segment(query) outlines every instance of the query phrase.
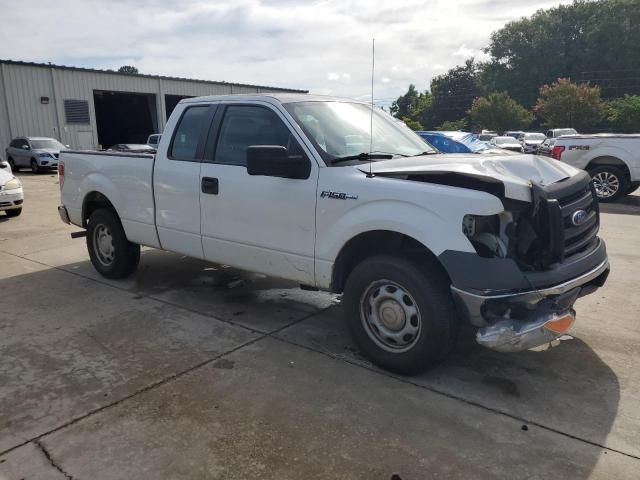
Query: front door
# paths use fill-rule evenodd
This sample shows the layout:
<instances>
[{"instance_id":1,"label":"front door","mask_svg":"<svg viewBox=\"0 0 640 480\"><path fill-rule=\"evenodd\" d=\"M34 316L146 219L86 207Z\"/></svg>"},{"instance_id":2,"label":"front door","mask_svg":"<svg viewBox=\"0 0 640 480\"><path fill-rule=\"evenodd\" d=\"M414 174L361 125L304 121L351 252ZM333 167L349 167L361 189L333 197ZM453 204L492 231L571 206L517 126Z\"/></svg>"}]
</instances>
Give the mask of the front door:
<instances>
[{"instance_id":1,"label":"front door","mask_svg":"<svg viewBox=\"0 0 640 480\"><path fill-rule=\"evenodd\" d=\"M268 104L254 105L230 103L219 108L201 167L201 226L204 257L210 261L310 284L314 284L314 255L316 192L318 176L318 166L301 147L296 135L292 132L284 115ZM278 145L287 147L289 155L303 155L311 164L311 173L307 179L294 179L248 175L246 167L246 149L253 145Z\"/></svg>"}]
</instances>

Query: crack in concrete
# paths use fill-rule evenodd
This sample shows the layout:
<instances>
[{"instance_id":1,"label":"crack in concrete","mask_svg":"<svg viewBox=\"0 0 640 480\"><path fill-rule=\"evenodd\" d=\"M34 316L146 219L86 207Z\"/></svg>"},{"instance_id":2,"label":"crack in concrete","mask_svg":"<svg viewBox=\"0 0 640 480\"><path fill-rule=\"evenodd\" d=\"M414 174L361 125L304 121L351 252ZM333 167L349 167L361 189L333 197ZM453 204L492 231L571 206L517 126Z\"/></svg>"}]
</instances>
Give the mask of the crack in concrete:
<instances>
[{"instance_id":1,"label":"crack in concrete","mask_svg":"<svg viewBox=\"0 0 640 480\"><path fill-rule=\"evenodd\" d=\"M73 480L73 476L68 473L59 465L54 461L50 453L46 448L39 440L35 440L33 443L37 446L42 453L43 453L50 465L60 472L65 478L69 480Z\"/></svg>"}]
</instances>

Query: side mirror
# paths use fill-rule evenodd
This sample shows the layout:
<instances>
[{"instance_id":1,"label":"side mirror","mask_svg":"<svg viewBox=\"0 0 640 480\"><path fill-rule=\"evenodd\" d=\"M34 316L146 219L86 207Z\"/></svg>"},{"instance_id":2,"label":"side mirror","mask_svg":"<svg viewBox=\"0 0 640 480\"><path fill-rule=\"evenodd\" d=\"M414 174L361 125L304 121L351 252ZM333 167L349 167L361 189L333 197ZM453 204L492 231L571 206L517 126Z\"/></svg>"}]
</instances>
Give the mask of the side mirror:
<instances>
[{"instance_id":1,"label":"side mirror","mask_svg":"<svg viewBox=\"0 0 640 480\"><path fill-rule=\"evenodd\" d=\"M246 167L249 175L260 176L266 176L297 179L305 179L309 177L311 166L307 158L301 155L293 156L289 156L286 147L275 145L257 145L255 146L248 146L246 154Z\"/></svg>"},{"instance_id":2,"label":"side mirror","mask_svg":"<svg viewBox=\"0 0 640 480\"><path fill-rule=\"evenodd\" d=\"M31 149L29 145L22 145L22 147L21 148L25 150L31 150Z\"/></svg>"},{"instance_id":3,"label":"side mirror","mask_svg":"<svg viewBox=\"0 0 640 480\"><path fill-rule=\"evenodd\" d=\"M66 148L71 148L70 145L65 145Z\"/></svg>"}]
</instances>

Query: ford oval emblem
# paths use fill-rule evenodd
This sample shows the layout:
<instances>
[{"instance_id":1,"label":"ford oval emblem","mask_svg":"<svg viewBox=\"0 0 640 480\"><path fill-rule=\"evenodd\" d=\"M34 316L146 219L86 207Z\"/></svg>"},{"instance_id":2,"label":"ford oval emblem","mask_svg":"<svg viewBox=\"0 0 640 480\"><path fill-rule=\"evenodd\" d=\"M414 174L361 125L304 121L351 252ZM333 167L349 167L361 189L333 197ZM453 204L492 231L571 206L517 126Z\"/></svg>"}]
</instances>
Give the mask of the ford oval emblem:
<instances>
[{"instance_id":1,"label":"ford oval emblem","mask_svg":"<svg viewBox=\"0 0 640 480\"><path fill-rule=\"evenodd\" d=\"M571 220L573 224L573 225L578 226L582 224L586 221L588 215L586 211L582 209L581 209L574 211L571 216Z\"/></svg>"}]
</instances>

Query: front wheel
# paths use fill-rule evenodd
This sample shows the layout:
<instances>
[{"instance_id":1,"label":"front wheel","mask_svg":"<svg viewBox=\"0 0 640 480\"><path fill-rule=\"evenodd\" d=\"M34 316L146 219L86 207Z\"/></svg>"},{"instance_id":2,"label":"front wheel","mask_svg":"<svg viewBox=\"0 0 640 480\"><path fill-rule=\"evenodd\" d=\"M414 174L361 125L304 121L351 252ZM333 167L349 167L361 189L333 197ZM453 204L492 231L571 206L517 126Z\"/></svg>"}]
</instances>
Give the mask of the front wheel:
<instances>
[{"instance_id":1,"label":"front wheel","mask_svg":"<svg viewBox=\"0 0 640 480\"><path fill-rule=\"evenodd\" d=\"M365 260L358 265L348 277L344 294L346 320L356 342L372 361L383 368L402 374L416 374L445 358L453 349L457 335L457 320L448 281L434 261L413 260L405 257L377 256Z\"/></svg>"},{"instance_id":2,"label":"front wheel","mask_svg":"<svg viewBox=\"0 0 640 480\"><path fill-rule=\"evenodd\" d=\"M32 173L36 174L40 172L40 168L38 165L37 161L34 159L33 158L30 162L30 165Z\"/></svg>"},{"instance_id":3,"label":"front wheel","mask_svg":"<svg viewBox=\"0 0 640 480\"><path fill-rule=\"evenodd\" d=\"M14 158L9 157L8 160L9 165L11 169L14 173L18 171L18 168L17 168L13 159Z\"/></svg>"},{"instance_id":4,"label":"front wheel","mask_svg":"<svg viewBox=\"0 0 640 480\"><path fill-rule=\"evenodd\" d=\"M627 193L629 186L625 172L616 166L602 165L589 170L596 194L600 202L606 203L615 201Z\"/></svg>"},{"instance_id":5,"label":"front wheel","mask_svg":"<svg viewBox=\"0 0 640 480\"><path fill-rule=\"evenodd\" d=\"M92 213L89 219L86 238L88 251L94 268L104 277L112 279L120 279L131 275L137 268L140 257L140 245L129 242L118 217L111 209L98 209Z\"/></svg>"}]
</instances>

